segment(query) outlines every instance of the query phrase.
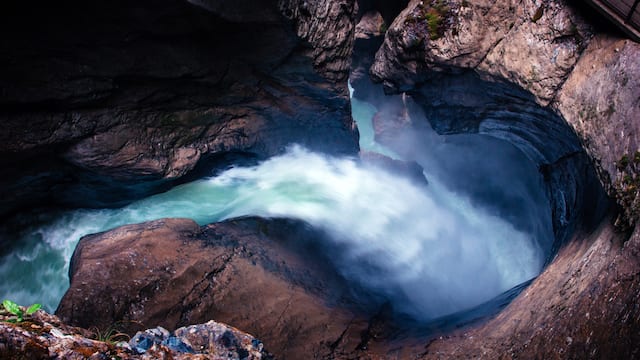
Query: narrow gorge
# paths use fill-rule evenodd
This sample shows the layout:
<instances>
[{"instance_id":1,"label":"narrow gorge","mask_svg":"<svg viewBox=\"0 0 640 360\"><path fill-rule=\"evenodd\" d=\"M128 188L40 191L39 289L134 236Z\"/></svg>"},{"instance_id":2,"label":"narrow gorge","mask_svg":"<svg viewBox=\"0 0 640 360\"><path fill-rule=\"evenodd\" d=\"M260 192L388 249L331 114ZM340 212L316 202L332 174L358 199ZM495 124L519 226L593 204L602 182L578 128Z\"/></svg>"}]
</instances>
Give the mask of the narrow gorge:
<instances>
[{"instance_id":1,"label":"narrow gorge","mask_svg":"<svg viewBox=\"0 0 640 360\"><path fill-rule=\"evenodd\" d=\"M6 171L1 183L0 297L23 304L42 303L45 309L33 315L34 326L50 330L34 331L19 323L0 322L0 358L154 358L159 356L304 359L507 358L636 358L640 349L640 234L638 230L640 147L640 45L628 39L587 5L572 1L494 1L272 0L266 1L144 0L29 5L15 1L2 5L5 40L0 46L2 140L0 162ZM115 327L131 339L118 347L85 339Z\"/></svg>"}]
</instances>

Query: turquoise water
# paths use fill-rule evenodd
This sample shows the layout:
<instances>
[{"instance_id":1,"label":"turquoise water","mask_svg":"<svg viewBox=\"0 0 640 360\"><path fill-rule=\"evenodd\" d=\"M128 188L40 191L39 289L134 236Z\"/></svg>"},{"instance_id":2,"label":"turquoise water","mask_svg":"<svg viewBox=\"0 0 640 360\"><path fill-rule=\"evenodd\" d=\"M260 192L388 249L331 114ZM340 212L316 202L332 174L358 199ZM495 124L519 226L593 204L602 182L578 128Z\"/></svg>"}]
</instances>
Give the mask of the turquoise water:
<instances>
[{"instance_id":1,"label":"turquoise water","mask_svg":"<svg viewBox=\"0 0 640 360\"><path fill-rule=\"evenodd\" d=\"M293 145L286 153L251 167L232 168L214 177L198 180L133 203L120 209L78 210L52 214L31 223L38 225L24 227L20 234L23 246L0 259L0 273L3 279L0 289L0 296L24 304L39 302L49 311L54 310L68 286L68 264L74 248L81 236L127 224L167 217L187 217L204 224L242 215L283 216L302 219L329 232L345 251L335 255L335 266L347 277L386 295L396 309L421 319L430 319L474 306L538 274L544 262L544 254L531 235L518 230L511 224L475 206L465 197L450 191L435 178L429 178L429 187L417 186L403 178L376 168L361 165L356 159L330 157ZM353 112L361 132L363 149L379 151L394 155L373 142L371 120L375 107L355 100Z\"/></svg>"}]
</instances>

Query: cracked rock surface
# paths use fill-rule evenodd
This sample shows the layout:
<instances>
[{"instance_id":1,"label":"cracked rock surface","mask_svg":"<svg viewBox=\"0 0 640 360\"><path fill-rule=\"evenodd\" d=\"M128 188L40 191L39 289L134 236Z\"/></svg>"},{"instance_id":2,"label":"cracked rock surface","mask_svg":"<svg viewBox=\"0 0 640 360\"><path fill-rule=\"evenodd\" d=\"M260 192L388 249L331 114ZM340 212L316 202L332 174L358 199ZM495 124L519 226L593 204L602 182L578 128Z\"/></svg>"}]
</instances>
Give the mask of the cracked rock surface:
<instances>
[{"instance_id":1,"label":"cracked rock surface","mask_svg":"<svg viewBox=\"0 0 640 360\"><path fill-rule=\"evenodd\" d=\"M392 23L370 69L373 80L384 84L387 91L410 93L423 106L432 126L440 133L477 132L498 136L517 145L535 161L547 166L583 147L594 162L600 180L608 194L622 206L625 214L617 223L631 226L638 217L640 206L637 165L632 161L637 152L640 165L640 133L638 111L640 107L640 44L603 31L603 25L593 26L595 16L572 2L560 0L542 2L502 0L498 1L459 1L433 2L415 0ZM429 29L426 15L429 11L436 14L441 24L437 29ZM569 125L560 137L556 136L558 122ZM535 134L550 129L549 140ZM572 140L574 131L578 136L578 141Z\"/></svg>"},{"instance_id":2,"label":"cracked rock surface","mask_svg":"<svg viewBox=\"0 0 640 360\"><path fill-rule=\"evenodd\" d=\"M413 1L392 23L370 69L373 80L383 83L387 92L404 93L421 106L431 127L442 134L471 133L487 134L509 141L519 148L538 166L546 184L553 218L557 253L543 272L528 288L498 315L480 324L435 339L426 346L423 358L636 358L640 352L638 345L640 324L637 306L639 293L640 269L638 237L640 158L640 44L621 37L593 19L595 15L571 1L453 1ZM378 118L381 138L387 137L402 124L392 117ZM427 13L435 25L430 27ZM620 207L610 206L613 199ZM603 188L609 198L602 196Z\"/></svg>"}]
</instances>

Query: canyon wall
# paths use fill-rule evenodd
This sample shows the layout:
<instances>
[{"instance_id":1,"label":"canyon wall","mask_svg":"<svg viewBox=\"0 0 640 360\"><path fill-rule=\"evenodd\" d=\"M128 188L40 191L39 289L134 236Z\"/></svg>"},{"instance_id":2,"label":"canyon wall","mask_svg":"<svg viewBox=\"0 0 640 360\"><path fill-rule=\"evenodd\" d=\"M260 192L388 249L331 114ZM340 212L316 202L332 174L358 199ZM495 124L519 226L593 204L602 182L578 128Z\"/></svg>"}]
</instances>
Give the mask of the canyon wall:
<instances>
[{"instance_id":1,"label":"canyon wall","mask_svg":"<svg viewBox=\"0 0 640 360\"><path fill-rule=\"evenodd\" d=\"M639 315L637 308L640 263L637 229L639 192L638 187L640 155L640 45L622 37L582 5L563 1L506 1L412 1L391 24L370 71L374 80L382 83L388 93L406 93L422 106L431 127L441 133L483 133L510 141L537 163L546 183L553 214L557 254L539 277L500 314L479 325L436 339L426 347L417 347L416 352L427 358L511 357L572 358L636 357L638 353ZM601 188L618 204L612 208Z\"/></svg>"},{"instance_id":2,"label":"canyon wall","mask_svg":"<svg viewBox=\"0 0 640 360\"><path fill-rule=\"evenodd\" d=\"M0 136L0 160L6 174L0 182L2 201L0 216L38 206L117 206L226 165L248 159L262 159L282 152L293 141L315 150L336 154L354 154L358 152L357 132L350 117L346 79L351 56L354 1L313 2L295 1L246 2L241 8L226 2L188 2L177 0L157 2L98 1L90 4L79 1L34 6L13 1L3 4L2 32L14 34L0 45L2 132Z\"/></svg>"},{"instance_id":3,"label":"canyon wall","mask_svg":"<svg viewBox=\"0 0 640 360\"><path fill-rule=\"evenodd\" d=\"M611 197L616 199L626 212L620 221L632 225L637 218L637 163L634 159L639 147L638 115L640 83L636 75L640 72L638 58L639 44L606 32L596 15L565 1L538 2L492 1L470 3L465 1L412 1L390 26L383 43L370 70L375 81L382 82L388 92L408 92L422 104L433 127L440 133L473 132L484 133L506 139L517 145L534 161L553 171L554 164L582 152L583 148L595 164L599 179Z\"/></svg>"},{"instance_id":4,"label":"canyon wall","mask_svg":"<svg viewBox=\"0 0 640 360\"><path fill-rule=\"evenodd\" d=\"M304 268L299 256L283 250L277 242L299 233L281 233L287 224L250 218L201 228L187 220L168 220L127 227L83 239L74 256L72 286L58 312L67 320L87 326L123 319L159 322L171 328L214 317L241 324L265 341L267 348L295 357L314 355L336 358L598 357L637 357L639 340L640 242L637 228L640 85L640 45L606 31L571 1L451 1L413 1L389 24L390 16L382 11L385 38L371 66L371 76L390 92L404 92L422 106L431 126L441 133L477 132L509 140L535 161L546 180L557 239L557 254L538 278L501 313L482 323L439 337L432 333L407 336L391 326L383 307L376 315L362 315L355 303L313 282L325 275ZM46 7L9 3L4 14L3 31L21 34L1 44L2 101L1 165L7 170L2 182L2 214L43 204L114 206L227 164L276 155L291 141L334 154L356 154L357 133L350 118L346 82L357 10L353 1L290 2L165 1L70 3ZM89 257L94 244L106 244L113 267L101 264L102 256ZM115 290L124 271L145 272L132 281ZM141 250L118 248L118 241L138 239ZM95 301L106 310L100 318L88 313ZM83 284L81 274L98 279L100 284ZM205 258L190 257L204 249L214 254ZM250 236L274 247L255 247ZM152 265L143 263L158 253Z\"/></svg>"}]
</instances>

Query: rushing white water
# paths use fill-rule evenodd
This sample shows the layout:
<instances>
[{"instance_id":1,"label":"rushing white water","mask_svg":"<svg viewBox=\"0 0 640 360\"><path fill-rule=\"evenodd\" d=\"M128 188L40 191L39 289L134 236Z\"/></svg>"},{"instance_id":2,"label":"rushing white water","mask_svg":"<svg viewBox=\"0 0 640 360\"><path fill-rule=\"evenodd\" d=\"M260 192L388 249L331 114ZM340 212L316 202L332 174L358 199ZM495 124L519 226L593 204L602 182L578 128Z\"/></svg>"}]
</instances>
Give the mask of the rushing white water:
<instances>
[{"instance_id":1,"label":"rushing white water","mask_svg":"<svg viewBox=\"0 0 640 360\"><path fill-rule=\"evenodd\" d=\"M286 153L255 166L232 168L214 177L193 182L131 204L121 209L79 210L59 214L39 225L21 231L23 247L0 259L0 297L12 299L23 304L42 302L48 310L53 310L68 286L68 262L77 241L83 235L106 230L120 225L167 217L189 217L203 224L243 215L278 216L299 218L324 229L332 235L332 241L344 251L334 254L335 265L346 277L386 296L396 310L421 319L430 319L465 309L485 301L538 274L544 261L544 254L531 235L517 230L509 223L474 206L464 197L448 190L432 177L428 186L416 185L403 178L374 167L367 167L350 158L333 158L293 146Z\"/></svg>"}]
</instances>

